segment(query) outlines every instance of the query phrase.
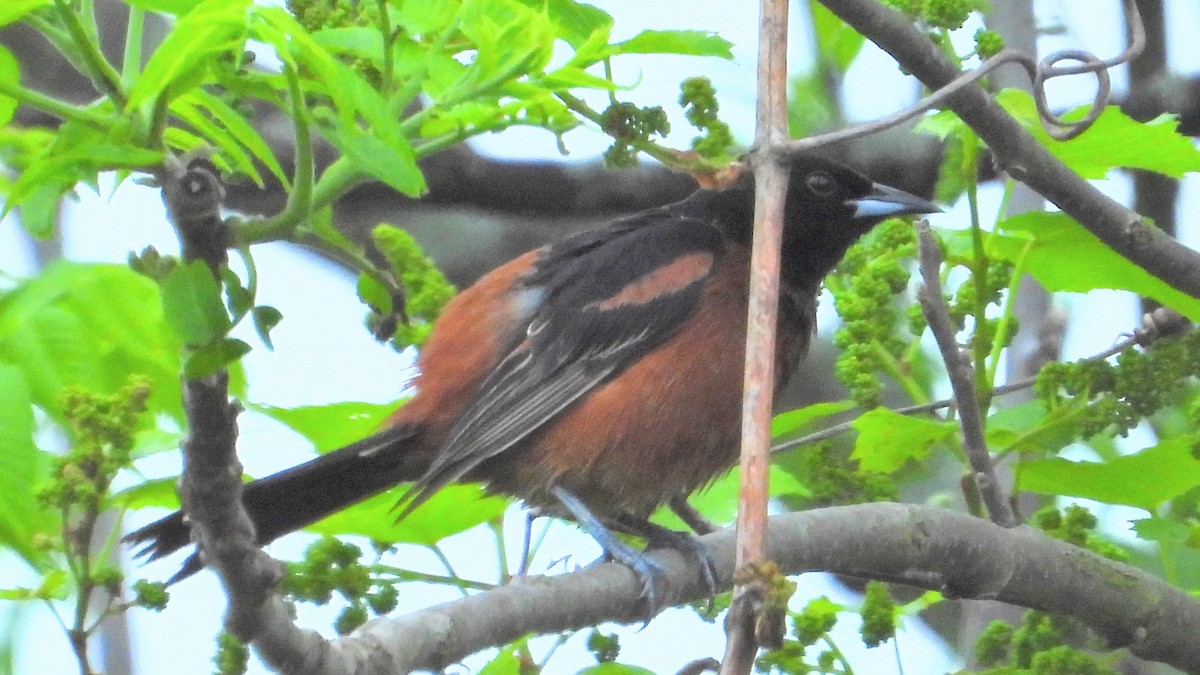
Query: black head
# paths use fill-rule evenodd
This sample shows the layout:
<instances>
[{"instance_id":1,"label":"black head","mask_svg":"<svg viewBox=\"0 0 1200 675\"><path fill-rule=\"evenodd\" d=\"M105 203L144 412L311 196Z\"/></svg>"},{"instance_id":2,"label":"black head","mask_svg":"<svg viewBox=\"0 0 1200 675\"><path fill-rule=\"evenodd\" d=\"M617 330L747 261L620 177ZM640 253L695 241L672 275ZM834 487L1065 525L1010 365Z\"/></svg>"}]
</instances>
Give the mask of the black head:
<instances>
[{"instance_id":1,"label":"black head","mask_svg":"<svg viewBox=\"0 0 1200 675\"><path fill-rule=\"evenodd\" d=\"M890 217L941 211L930 201L888 186L876 183L851 168L827 159L813 156L797 156L792 161L785 214L783 254L783 273L789 282L802 286L816 286L841 259L849 247L878 223Z\"/></svg>"},{"instance_id":2,"label":"black head","mask_svg":"<svg viewBox=\"0 0 1200 675\"><path fill-rule=\"evenodd\" d=\"M875 182L847 166L821 157L802 155L793 158L790 169L789 187L785 209L782 273L786 282L798 288L815 290L825 276L841 259L849 247L878 223L890 217L941 211L935 204L920 197ZM697 212L699 217L717 216L717 221L730 237L748 245L752 236L755 191L751 171L745 170L725 188L700 190L687 200L667 208Z\"/></svg>"}]
</instances>

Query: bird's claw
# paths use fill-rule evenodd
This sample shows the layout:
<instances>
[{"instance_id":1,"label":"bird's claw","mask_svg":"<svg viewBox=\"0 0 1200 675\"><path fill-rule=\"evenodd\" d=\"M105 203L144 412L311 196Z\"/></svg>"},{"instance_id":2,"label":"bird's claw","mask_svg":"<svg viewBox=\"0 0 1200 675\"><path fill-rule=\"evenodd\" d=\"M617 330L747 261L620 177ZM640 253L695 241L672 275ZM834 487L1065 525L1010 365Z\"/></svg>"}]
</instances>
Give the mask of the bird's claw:
<instances>
[{"instance_id":1,"label":"bird's claw","mask_svg":"<svg viewBox=\"0 0 1200 675\"><path fill-rule=\"evenodd\" d=\"M644 599L646 612L642 626L643 630L658 612L665 608L665 591L667 584L666 571L659 563L633 550L636 555L634 559L621 561L636 574L642 585L642 591L639 597Z\"/></svg>"},{"instance_id":2,"label":"bird's claw","mask_svg":"<svg viewBox=\"0 0 1200 675\"><path fill-rule=\"evenodd\" d=\"M699 564L701 577L710 605L717 592L717 571L715 562L706 546L696 538L686 533L663 528L656 533L649 541L650 546L656 548L669 547L678 551L687 558Z\"/></svg>"}]
</instances>

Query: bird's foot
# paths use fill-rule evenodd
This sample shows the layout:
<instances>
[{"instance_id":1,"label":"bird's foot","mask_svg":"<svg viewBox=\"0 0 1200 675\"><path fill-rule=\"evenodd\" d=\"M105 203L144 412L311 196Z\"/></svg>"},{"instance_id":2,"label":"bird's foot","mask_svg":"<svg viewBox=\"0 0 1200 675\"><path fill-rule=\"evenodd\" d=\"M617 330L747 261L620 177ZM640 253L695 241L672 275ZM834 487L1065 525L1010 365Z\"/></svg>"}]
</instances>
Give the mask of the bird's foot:
<instances>
[{"instance_id":1,"label":"bird's foot","mask_svg":"<svg viewBox=\"0 0 1200 675\"><path fill-rule=\"evenodd\" d=\"M701 579L710 602L717 592L717 571L715 562L706 546L696 538L686 533L664 528L648 523L656 529L646 537L649 548L661 548L668 547L676 550L699 566Z\"/></svg>"},{"instance_id":2,"label":"bird's foot","mask_svg":"<svg viewBox=\"0 0 1200 675\"><path fill-rule=\"evenodd\" d=\"M644 600L646 612L643 627L660 611L665 608L667 582L665 569L658 563L647 557L644 552L634 549L619 538L607 527L576 497L566 489L556 486L551 490L554 495L571 513L575 520L586 529L593 538L604 550L607 556L631 569L641 582L642 590L639 597Z\"/></svg>"}]
</instances>

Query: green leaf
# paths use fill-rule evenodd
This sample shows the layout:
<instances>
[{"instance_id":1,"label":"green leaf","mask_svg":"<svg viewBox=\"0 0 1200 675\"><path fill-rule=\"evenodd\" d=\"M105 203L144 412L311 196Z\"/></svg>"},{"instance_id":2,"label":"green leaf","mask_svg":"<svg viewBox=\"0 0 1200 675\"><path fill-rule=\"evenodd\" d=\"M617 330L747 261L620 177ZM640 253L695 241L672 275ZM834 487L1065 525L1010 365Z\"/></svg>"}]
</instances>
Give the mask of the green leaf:
<instances>
[{"instance_id":1,"label":"green leaf","mask_svg":"<svg viewBox=\"0 0 1200 675\"><path fill-rule=\"evenodd\" d=\"M184 345L196 347L213 343L227 333L232 325L226 309L221 300L220 289L209 268L203 261L194 260L185 264L176 265L162 282L162 301L164 318Z\"/></svg>"},{"instance_id":2,"label":"green leaf","mask_svg":"<svg viewBox=\"0 0 1200 675\"><path fill-rule=\"evenodd\" d=\"M195 89L172 102L171 110L233 159L238 170L252 178L259 187L263 186L262 179L255 165L243 149L248 150L254 158L263 163L285 187L291 183L266 142L241 114L221 99L201 89ZM201 114L202 109L207 115Z\"/></svg>"},{"instance_id":3,"label":"green leaf","mask_svg":"<svg viewBox=\"0 0 1200 675\"><path fill-rule=\"evenodd\" d=\"M323 93L333 101L337 116L331 117L327 109L314 110L322 134L361 170L409 196L418 196L426 190L424 178L416 163L416 153L386 101L363 76L334 57L281 8L267 7L256 9L255 34L291 56L312 72L315 80L324 86ZM364 120L370 128L361 127Z\"/></svg>"},{"instance_id":4,"label":"green leaf","mask_svg":"<svg viewBox=\"0 0 1200 675\"><path fill-rule=\"evenodd\" d=\"M822 61L832 65L839 73L845 73L860 51L866 38L847 24L817 0L811 0L808 2L817 41L818 53Z\"/></svg>"},{"instance_id":5,"label":"green leaf","mask_svg":"<svg viewBox=\"0 0 1200 675\"><path fill-rule=\"evenodd\" d=\"M1021 90L1007 89L997 94L997 101L1016 118L1055 156L1074 171L1086 178L1103 178L1113 168L1139 168L1178 178L1189 172L1200 171L1200 152L1191 139L1177 133L1178 119L1165 115L1144 123L1132 119L1115 106L1107 107L1091 127L1077 138L1064 142L1052 139L1039 122L1035 104L1029 94ZM1082 119L1087 108L1079 108L1063 117L1069 121Z\"/></svg>"},{"instance_id":6,"label":"green leaf","mask_svg":"<svg viewBox=\"0 0 1200 675\"><path fill-rule=\"evenodd\" d=\"M382 35L377 28L360 26L323 29L312 33L312 38L315 43L331 53L365 60L377 65L381 63L381 58L384 52L384 44Z\"/></svg>"},{"instance_id":7,"label":"green leaf","mask_svg":"<svg viewBox=\"0 0 1200 675\"><path fill-rule=\"evenodd\" d=\"M358 278L357 287L357 293L360 300L365 304L381 314L388 314L392 312L392 296L387 287L377 279L375 275L365 273L361 273Z\"/></svg>"},{"instance_id":8,"label":"green leaf","mask_svg":"<svg viewBox=\"0 0 1200 675\"><path fill-rule=\"evenodd\" d=\"M796 138L814 134L827 129L837 123L837 105L830 96L825 75L816 69L790 77L790 95L787 108L789 132Z\"/></svg>"},{"instance_id":9,"label":"green leaf","mask_svg":"<svg viewBox=\"0 0 1200 675\"><path fill-rule=\"evenodd\" d=\"M723 59L732 60L732 43L712 32L692 30L645 30L629 40L611 45L610 54L671 54L718 57Z\"/></svg>"},{"instance_id":10,"label":"green leaf","mask_svg":"<svg viewBox=\"0 0 1200 675\"><path fill-rule=\"evenodd\" d=\"M1040 399L1001 409L989 416L986 427L986 439L989 447L998 452L1016 451L1022 453L1053 453L1076 441L1079 435L1078 419L1084 407L1063 405L1049 412Z\"/></svg>"},{"instance_id":11,"label":"green leaf","mask_svg":"<svg viewBox=\"0 0 1200 675\"><path fill-rule=\"evenodd\" d=\"M251 351L251 347L245 342L235 338L225 338L218 341L204 345L187 356L183 370L183 377L187 380L193 380L206 377L226 368L232 363Z\"/></svg>"},{"instance_id":12,"label":"green leaf","mask_svg":"<svg viewBox=\"0 0 1200 675\"><path fill-rule=\"evenodd\" d=\"M49 561L45 553L33 545L34 534L50 531L55 519L39 507L33 487L48 479L49 458L36 448L33 441L34 423L32 392L22 370L9 363L0 360L0 494L4 495L4 506L0 511L0 544L15 552L36 569L42 569Z\"/></svg>"},{"instance_id":13,"label":"green leaf","mask_svg":"<svg viewBox=\"0 0 1200 675\"><path fill-rule=\"evenodd\" d=\"M221 276L226 299L226 305L232 317L232 322L237 323L246 313L250 311L253 305L254 298L249 289L242 285L241 279L230 268L226 267L221 270Z\"/></svg>"},{"instance_id":14,"label":"green leaf","mask_svg":"<svg viewBox=\"0 0 1200 675\"><path fill-rule=\"evenodd\" d=\"M0 27L6 26L19 20L29 13L39 8L49 6L52 4L51 0L6 0L0 4Z\"/></svg>"},{"instance_id":15,"label":"green leaf","mask_svg":"<svg viewBox=\"0 0 1200 675\"><path fill-rule=\"evenodd\" d=\"M134 447L131 454L135 459L165 452L171 452L179 450L185 435L183 432L173 429L155 428L142 429L136 433L134 439Z\"/></svg>"},{"instance_id":16,"label":"green leaf","mask_svg":"<svg viewBox=\"0 0 1200 675\"><path fill-rule=\"evenodd\" d=\"M398 25L403 26L407 33L425 35L438 33L450 27L462 3L457 0L405 0L399 3L391 3L395 9Z\"/></svg>"},{"instance_id":17,"label":"green leaf","mask_svg":"<svg viewBox=\"0 0 1200 675\"><path fill-rule=\"evenodd\" d=\"M988 252L1014 262L1031 239L1034 243L1026 259L1027 271L1050 291L1086 292L1099 288L1127 290L1151 298L1177 310L1192 320L1200 320L1200 301L1176 290L1115 252L1071 218L1060 212L1031 212L1003 220L998 225L999 229L1013 236L989 235L987 243Z\"/></svg>"},{"instance_id":18,"label":"green leaf","mask_svg":"<svg viewBox=\"0 0 1200 675\"><path fill-rule=\"evenodd\" d=\"M688 499L691 505L707 518L715 523L722 524L731 522L736 515L740 488L740 469L736 467L733 470L718 478L708 488L703 488ZM776 465L771 465L769 471L770 497L791 496L810 496L810 491L795 475ZM663 507L654 516L655 521L668 527L685 530L690 529L674 513Z\"/></svg>"},{"instance_id":19,"label":"green leaf","mask_svg":"<svg viewBox=\"0 0 1200 675\"><path fill-rule=\"evenodd\" d=\"M545 75L532 78L533 82L546 89L554 91L560 91L572 89L595 89L605 91L614 91L623 88L606 78L594 75L580 68L565 66Z\"/></svg>"},{"instance_id":20,"label":"green leaf","mask_svg":"<svg viewBox=\"0 0 1200 675\"><path fill-rule=\"evenodd\" d=\"M279 324L283 317L282 313L274 307L266 305L261 305L253 308L252 313L253 322L256 332L268 349L273 350L273 344L270 338L270 331Z\"/></svg>"},{"instance_id":21,"label":"green leaf","mask_svg":"<svg viewBox=\"0 0 1200 675\"><path fill-rule=\"evenodd\" d=\"M613 18L600 8L573 0L519 0L532 9L544 9L555 28L555 34L577 50L597 31L610 29L613 24Z\"/></svg>"},{"instance_id":22,"label":"green leaf","mask_svg":"<svg viewBox=\"0 0 1200 675\"><path fill-rule=\"evenodd\" d=\"M175 84L192 79L197 72L207 68L209 63L223 53L240 53L247 37L251 0L204 0L182 17L154 52L140 75L130 90L126 110L134 110L145 102L156 99Z\"/></svg>"},{"instance_id":23,"label":"green leaf","mask_svg":"<svg viewBox=\"0 0 1200 675\"><path fill-rule=\"evenodd\" d=\"M0 79L15 85L19 83L19 65L16 59L8 49L0 44ZM0 127L7 126L12 119L18 105L16 99L0 95Z\"/></svg>"},{"instance_id":24,"label":"green leaf","mask_svg":"<svg viewBox=\"0 0 1200 675\"><path fill-rule=\"evenodd\" d=\"M123 266L74 263L60 260L47 267L38 277L19 284L16 288L0 296L0 352L6 361L21 369L31 389L33 401L59 423L63 422L60 397L65 387L77 386L96 393L112 393L126 385L129 374L141 374L151 382L150 410L156 414L166 413L176 420L183 420L179 379L180 345L164 321L159 290L154 283ZM152 425L154 415L147 415L145 425Z\"/></svg>"},{"instance_id":25,"label":"green leaf","mask_svg":"<svg viewBox=\"0 0 1200 675\"><path fill-rule=\"evenodd\" d=\"M1166 544L1185 545L1193 536L1193 526L1173 519L1160 517L1151 517L1132 521L1132 528L1140 539Z\"/></svg>"},{"instance_id":26,"label":"green leaf","mask_svg":"<svg viewBox=\"0 0 1200 675\"><path fill-rule=\"evenodd\" d=\"M1085 498L1112 504L1121 504L1142 508L1154 513L1158 506L1200 483L1200 460L1192 454L1192 446L1197 440L1190 436L1183 436L1163 442L1132 455L1121 456L1106 462L1078 462L1055 458L1022 462L1018 474L1018 489L1029 491Z\"/></svg>"},{"instance_id":27,"label":"green leaf","mask_svg":"<svg viewBox=\"0 0 1200 675\"><path fill-rule=\"evenodd\" d=\"M638 666L614 662L605 662L586 667L578 671L578 675L654 675L654 671L649 670Z\"/></svg>"},{"instance_id":28,"label":"green leaf","mask_svg":"<svg viewBox=\"0 0 1200 675\"><path fill-rule=\"evenodd\" d=\"M844 400L836 402L823 402L778 414L772 419L771 428L771 437L776 437L786 434L791 434L802 431L807 431L807 427L816 420L841 413L851 409L856 405L853 401Z\"/></svg>"},{"instance_id":29,"label":"green leaf","mask_svg":"<svg viewBox=\"0 0 1200 675\"><path fill-rule=\"evenodd\" d=\"M6 206L20 204L32 194L53 189L52 195L62 195L72 191L81 181L95 187L99 171L126 169L141 170L162 163L163 152L140 147L131 139L127 129L118 124L102 131L73 122L67 122L60 126L51 144L40 152L29 156L17 179L8 189Z\"/></svg>"},{"instance_id":30,"label":"green leaf","mask_svg":"<svg viewBox=\"0 0 1200 675\"><path fill-rule=\"evenodd\" d=\"M117 505L130 509L137 509L153 507L169 509L177 509L181 506L177 490L178 476L152 480L148 480L114 494L113 499Z\"/></svg>"},{"instance_id":31,"label":"green leaf","mask_svg":"<svg viewBox=\"0 0 1200 675\"><path fill-rule=\"evenodd\" d=\"M859 433L851 458L857 460L861 471L889 473L899 469L910 459L919 461L928 455L934 443L952 438L958 428L955 423L930 420L901 415L885 408L877 408L864 414L854 421L853 426Z\"/></svg>"},{"instance_id":32,"label":"green leaf","mask_svg":"<svg viewBox=\"0 0 1200 675\"><path fill-rule=\"evenodd\" d=\"M269 146L254 127L249 124L245 117L223 100L201 89L195 89L188 95L196 104L202 107L257 159L264 164L283 186L290 186L289 179ZM251 174L261 186L261 181L255 172Z\"/></svg>"},{"instance_id":33,"label":"green leaf","mask_svg":"<svg viewBox=\"0 0 1200 675\"><path fill-rule=\"evenodd\" d=\"M441 94L438 104L451 105L481 97L494 100L497 92L503 84L527 74L540 72L549 62L553 54L554 27L546 14L533 11L515 0L466 0L459 16L459 28L477 50L474 57L457 82Z\"/></svg>"},{"instance_id":34,"label":"green leaf","mask_svg":"<svg viewBox=\"0 0 1200 675\"><path fill-rule=\"evenodd\" d=\"M447 537L467 530L500 517L509 504L508 500L500 497L486 496L480 486L472 484L457 484L442 488L431 498L397 524L395 507L398 497L397 491L390 491L371 498L355 506L335 514L307 528L306 531L327 535L359 535L378 541L394 543L410 543L430 546Z\"/></svg>"},{"instance_id":35,"label":"green leaf","mask_svg":"<svg viewBox=\"0 0 1200 675\"><path fill-rule=\"evenodd\" d=\"M479 675L521 675L521 655L525 648L526 639L521 639L518 645L508 645L500 648L498 654L479 670Z\"/></svg>"},{"instance_id":36,"label":"green leaf","mask_svg":"<svg viewBox=\"0 0 1200 675\"><path fill-rule=\"evenodd\" d=\"M348 158L353 161L357 168L410 197L418 197L427 189L424 177L416 163L416 156L410 143L402 137L393 137L390 143L373 133L362 130L356 124L342 127L335 132L326 134L327 138Z\"/></svg>"},{"instance_id":37,"label":"green leaf","mask_svg":"<svg viewBox=\"0 0 1200 675\"><path fill-rule=\"evenodd\" d=\"M71 190L53 182L34 187L27 193L18 205L18 209L22 226L29 234L38 239L47 240L55 236L58 222L59 208L64 198Z\"/></svg>"},{"instance_id":38,"label":"green leaf","mask_svg":"<svg viewBox=\"0 0 1200 675\"><path fill-rule=\"evenodd\" d=\"M323 453L340 448L365 438L380 430L383 423L397 408L396 404L378 404L359 402L341 402L325 405L284 408L260 404L249 404L250 408L284 424L309 440L317 451Z\"/></svg>"},{"instance_id":39,"label":"green leaf","mask_svg":"<svg viewBox=\"0 0 1200 675\"><path fill-rule=\"evenodd\" d=\"M37 600L64 600L69 596L65 587L68 580L66 569L52 569L44 573L39 587L35 589L21 588L0 589L0 600L22 601Z\"/></svg>"},{"instance_id":40,"label":"green leaf","mask_svg":"<svg viewBox=\"0 0 1200 675\"><path fill-rule=\"evenodd\" d=\"M178 16L185 14L193 9L203 1L201 0L127 0L130 5L149 11Z\"/></svg>"}]
</instances>

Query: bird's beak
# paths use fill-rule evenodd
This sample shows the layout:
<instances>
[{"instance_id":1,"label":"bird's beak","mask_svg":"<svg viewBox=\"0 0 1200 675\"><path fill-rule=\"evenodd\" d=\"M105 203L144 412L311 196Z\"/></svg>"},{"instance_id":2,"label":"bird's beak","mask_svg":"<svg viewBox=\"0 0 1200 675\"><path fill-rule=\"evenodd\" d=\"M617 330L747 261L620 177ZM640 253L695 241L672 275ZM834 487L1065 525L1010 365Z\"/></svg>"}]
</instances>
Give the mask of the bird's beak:
<instances>
[{"instance_id":1,"label":"bird's beak","mask_svg":"<svg viewBox=\"0 0 1200 675\"><path fill-rule=\"evenodd\" d=\"M907 215L942 212L940 208L932 202L917 196L879 183L874 183L870 193L862 198L847 200L847 205L854 207L853 219L858 220L881 220L885 218Z\"/></svg>"}]
</instances>

